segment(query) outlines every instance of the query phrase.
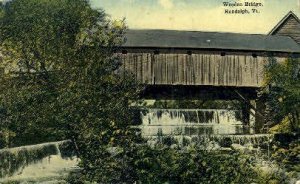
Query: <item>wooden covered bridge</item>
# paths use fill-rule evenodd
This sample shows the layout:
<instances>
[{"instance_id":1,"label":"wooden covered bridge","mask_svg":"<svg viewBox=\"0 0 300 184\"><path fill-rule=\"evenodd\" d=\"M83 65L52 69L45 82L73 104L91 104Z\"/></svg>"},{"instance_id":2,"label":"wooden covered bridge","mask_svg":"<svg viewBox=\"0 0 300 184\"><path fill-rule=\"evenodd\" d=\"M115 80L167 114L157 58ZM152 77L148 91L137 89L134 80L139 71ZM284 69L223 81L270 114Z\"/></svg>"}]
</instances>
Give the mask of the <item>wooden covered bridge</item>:
<instances>
[{"instance_id":1,"label":"wooden covered bridge","mask_svg":"<svg viewBox=\"0 0 300 184\"><path fill-rule=\"evenodd\" d=\"M255 110L260 110L258 106L256 109L257 91L262 85L264 78L264 66L268 62L270 57L275 57L278 61L282 61L289 57L300 57L300 20L293 12L289 12L274 28L268 35L210 32L165 30L128 30L126 34L126 42L123 47L121 55L123 62L123 68L132 72L136 79L148 85L144 93L145 98L164 99L185 98L202 99L243 99L249 103L251 108L250 111L250 121L254 121ZM256 120L256 131L259 132L261 125Z\"/></svg>"}]
</instances>

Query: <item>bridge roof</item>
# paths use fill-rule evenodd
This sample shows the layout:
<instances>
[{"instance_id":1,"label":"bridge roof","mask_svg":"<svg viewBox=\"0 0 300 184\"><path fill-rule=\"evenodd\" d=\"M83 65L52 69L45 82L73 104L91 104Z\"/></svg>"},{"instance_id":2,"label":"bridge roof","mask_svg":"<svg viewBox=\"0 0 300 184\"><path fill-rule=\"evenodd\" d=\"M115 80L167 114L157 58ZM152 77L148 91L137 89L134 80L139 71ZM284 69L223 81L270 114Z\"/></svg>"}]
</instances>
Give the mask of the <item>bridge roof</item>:
<instances>
[{"instance_id":1,"label":"bridge roof","mask_svg":"<svg viewBox=\"0 0 300 184\"><path fill-rule=\"evenodd\" d=\"M255 34L228 33L214 32L187 31L167 30L127 30L125 35L126 39L126 43L122 46L126 47L143 48L170 48L193 49L211 49L226 50L249 51L262 51L275 52L296 53L300 53L300 46L292 38L285 36Z\"/></svg>"}]
</instances>

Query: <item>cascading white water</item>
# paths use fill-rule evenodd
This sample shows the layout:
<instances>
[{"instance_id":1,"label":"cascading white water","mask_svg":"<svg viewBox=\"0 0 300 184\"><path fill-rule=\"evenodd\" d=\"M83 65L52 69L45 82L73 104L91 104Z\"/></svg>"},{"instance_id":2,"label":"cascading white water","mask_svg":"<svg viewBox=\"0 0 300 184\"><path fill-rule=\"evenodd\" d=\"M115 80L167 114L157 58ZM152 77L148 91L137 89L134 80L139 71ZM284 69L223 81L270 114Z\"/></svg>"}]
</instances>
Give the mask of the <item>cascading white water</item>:
<instances>
[{"instance_id":1,"label":"cascading white water","mask_svg":"<svg viewBox=\"0 0 300 184\"><path fill-rule=\"evenodd\" d=\"M217 143L222 146L228 147L232 144L247 145L251 145L257 147L265 143L269 143L272 139L272 135L266 134L258 134L250 135L248 127L241 122L241 111L235 110L205 109L149 109L143 110L140 113L142 121L141 130L142 132L142 136L148 139L148 143L155 144L159 141L166 142L169 144L183 144L188 143L205 144L213 142Z\"/></svg>"},{"instance_id":2,"label":"cascading white water","mask_svg":"<svg viewBox=\"0 0 300 184\"><path fill-rule=\"evenodd\" d=\"M61 141L59 142L52 142L34 145L11 148L3 149L0 150L0 183L9 183L11 182L22 183L22 181L34 181L38 184L40 181L64 178L70 171L76 169L79 160L72 154L71 155L72 150L68 150L71 143L70 141Z\"/></svg>"},{"instance_id":3,"label":"cascading white water","mask_svg":"<svg viewBox=\"0 0 300 184\"><path fill-rule=\"evenodd\" d=\"M242 121L237 118L241 116L241 111L230 110L210 109L147 109L147 111L141 111L142 126L141 127L143 136L150 136L161 135L165 136L168 135L172 136L185 135L191 136L196 135L225 134L243 134L243 125Z\"/></svg>"}]
</instances>

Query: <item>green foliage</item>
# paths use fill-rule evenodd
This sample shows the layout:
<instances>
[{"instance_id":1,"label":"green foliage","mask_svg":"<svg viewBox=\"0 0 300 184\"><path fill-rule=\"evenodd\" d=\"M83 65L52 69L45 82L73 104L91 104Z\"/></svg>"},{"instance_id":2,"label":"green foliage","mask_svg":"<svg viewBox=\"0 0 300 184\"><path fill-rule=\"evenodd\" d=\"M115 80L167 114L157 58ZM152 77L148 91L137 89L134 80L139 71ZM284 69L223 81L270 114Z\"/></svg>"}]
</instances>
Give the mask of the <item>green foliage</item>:
<instances>
[{"instance_id":1,"label":"green foliage","mask_svg":"<svg viewBox=\"0 0 300 184\"><path fill-rule=\"evenodd\" d=\"M280 142L275 143L273 147L274 149L271 159L277 163L280 167L285 169L291 176L299 171L299 156L300 152L299 147L299 141L293 141L289 139L289 135L297 139L297 134L299 137L300 125L300 87L300 61L296 58L290 58L281 62L276 61L274 58L271 58L269 63L266 67L265 87L263 91L269 113L268 114L267 119L273 127L270 130L271 133L279 133L288 136ZM284 183L279 178L274 176L269 176L279 183ZM264 180L269 179L266 176Z\"/></svg>"},{"instance_id":2,"label":"green foliage","mask_svg":"<svg viewBox=\"0 0 300 184\"><path fill-rule=\"evenodd\" d=\"M206 152L201 150L193 149L186 152L182 152L167 148L164 148L156 150L142 150L137 154L141 157L135 161L140 183L163 183L167 182L172 183L246 183L251 182L251 178L255 174L251 168L249 160L239 158L238 155L231 155L212 152Z\"/></svg>"},{"instance_id":3,"label":"green foliage","mask_svg":"<svg viewBox=\"0 0 300 184\"><path fill-rule=\"evenodd\" d=\"M17 135L8 139L4 138L7 133L0 133L1 139L7 145L0 145L0 147L12 146L67 139L78 139L87 144L95 138L103 144L117 142L121 137L130 133L123 128L131 123L128 103L138 92L136 85L127 74L120 75L117 70L120 65L119 59L113 53L123 41L124 24L108 20L104 11L92 9L87 0L78 0L74 1L66 0L14 0L6 3L2 8L4 16L0 18L0 37L5 58L1 65L5 67L7 75L1 77L0 90L0 106L3 111L1 115L0 129L7 130ZM98 134L102 136L99 140ZM115 140L111 139L112 134ZM118 129L121 125L123 129Z\"/></svg>"},{"instance_id":4,"label":"green foliage","mask_svg":"<svg viewBox=\"0 0 300 184\"><path fill-rule=\"evenodd\" d=\"M266 67L266 72L264 93L266 97L268 107L270 112L269 115L269 120L277 124L283 120L284 118L288 118L293 132L299 132L300 128L300 89L300 63L299 59L294 58L290 58L281 63L276 61L274 58L271 58L269 63Z\"/></svg>"},{"instance_id":5,"label":"green foliage","mask_svg":"<svg viewBox=\"0 0 300 184\"><path fill-rule=\"evenodd\" d=\"M81 177L77 175L70 178L71 183L80 183L87 180L97 183L181 183L247 183L256 182L257 174L252 167L250 158L242 156L236 153L232 154L223 154L219 152L209 152L193 148L186 150L172 149L172 148L159 145L155 149L145 145L134 147L130 152L120 151L117 155L110 157L109 166L105 164L105 166L99 165L97 170L92 177L86 178L85 175Z\"/></svg>"},{"instance_id":6,"label":"green foliage","mask_svg":"<svg viewBox=\"0 0 300 184\"><path fill-rule=\"evenodd\" d=\"M18 65L18 69L35 71L46 72L50 67L55 70L65 63L67 58L73 62L75 61L73 57L83 44L83 39L86 39L86 31L92 29L98 21L104 19L105 14L101 11L92 10L89 6L88 1L82 0L71 1L67 0L58 1L54 0L14 0L6 3L3 7L4 14L0 21L1 25L1 41L2 45L10 55L11 59Z\"/></svg>"},{"instance_id":7,"label":"green foliage","mask_svg":"<svg viewBox=\"0 0 300 184\"><path fill-rule=\"evenodd\" d=\"M290 179L283 170L278 169L266 171L262 169L258 168L256 168L256 172L259 173L257 178L256 181L257 183L262 184L287 184L291 183L289 179Z\"/></svg>"},{"instance_id":8,"label":"green foliage","mask_svg":"<svg viewBox=\"0 0 300 184\"><path fill-rule=\"evenodd\" d=\"M288 147L284 147L280 145L275 145L274 147L274 151L272 155L272 159L282 166L288 170L286 171L293 171L300 172L300 141L298 140L299 141L294 141L289 144Z\"/></svg>"},{"instance_id":9,"label":"green foliage","mask_svg":"<svg viewBox=\"0 0 300 184\"><path fill-rule=\"evenodd\" d=\"M135 101L140 89L129 74L119 72L120 61L115 52L123 41L123 36L125 28L123 22L114 22L109 20L103 11L95 10L91 8L87 0L14 0L5 4L3 8L3 15L0 19L0 37L5 58L2 64L7 69L7 75L1 76L0 89L0 106L2 110L0 128L13 132L17 136L8 138L2 136L6 147L65 139L71 139L74 144L78 156L81 160L84 175L91 180L98 170L109 169L113 163L108 156L107 148L118 146L125 150L129 149L131 145L141 140L136 135L136 131L132 128L134 112L130 104Z\"/></svg>"},{"instance_id":10,"label":"green foliage","mask_svg":"<svg viewBox=\"0 0 300 184\"><path fill-rule=\"evenodd\" d=\"M270 128L269 132L274 134L277 133L289 133L293 131L291 123L288 117L285 117L280 123L276 125L271 128Z\"/></svg>"},{"instance_id":11,"label":"green foliage","mask_svg":"<svg viewBox=\"0 0 300 184\"><path fill-rule=\"evenodd\" d=\"M90 8L87 1L80 0L76 1L36 0L14 0L6 3L2 8L3 15L0 19L0 34L1 48L4 58L1 64L9 75L1 76L0 92L0 105L3 110L0 128L9 130L18 136L9 139L6 145L0 145L0 147L13 146L65 139L66 138L60 125L62 121L55 116L60 110L58 97L67 81L62 81L69 76L62 77L61 73L66 72L72 68L71 62L79 62L82 48L87 46L81 40L84 33L88 30L99 20L104 19L104 13L95 11Z\"/></svg>"},{"instance_id":12,"label":"green foliage","mask_svg":"<svg viewBox=\"0 0 300 184\"><path fill-rule=\"evenodd\" d=\"M6 142L6 146L16 146L20 145L33 144L43 142L55 141L60 139L61 141L62 136L59 136L62 134L58 127L56 129L57 122L52 114L54 114L55 109L53 108L53 104L56 100L54 95L49 91L42 86L36 85L28 85L26 86L22 84L18 87L17 84L12 84L18 82L16 78L11 80L7 81L2 80L1 90L3 89L1 95L1 105L5 110L6 112L3 116L0 126L1 130L6 130L11 133ZM3 137L6 134L2 134Z\"/></svg>"}]
</instances>

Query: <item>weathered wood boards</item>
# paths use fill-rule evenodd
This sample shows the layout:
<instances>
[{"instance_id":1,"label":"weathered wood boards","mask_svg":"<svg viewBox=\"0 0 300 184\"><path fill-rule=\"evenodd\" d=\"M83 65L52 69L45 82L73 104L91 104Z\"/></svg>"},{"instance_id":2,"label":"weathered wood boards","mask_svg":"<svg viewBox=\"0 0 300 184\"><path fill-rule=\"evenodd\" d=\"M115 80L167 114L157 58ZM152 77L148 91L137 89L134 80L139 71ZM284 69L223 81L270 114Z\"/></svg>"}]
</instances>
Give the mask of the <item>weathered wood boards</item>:
<instances>
[{"instance_id":1,"label":"weathered wood boards","mask_svg":"<svg viewBox=\"0 0 300 184\"><path fill-rule=\"evenodd\" d=\"M136 79L146 84L159 85L200 85L223 86L246 87L257 87L262 86L264 65L269 60L265 57L254 57L250 55L227 55L223 56L216 54L191 54L193 55L174 53L169 54L162 53L158 54L148 53L129 53L125 54L121 54L123 64L123 68L133 73Z\"/></svg>"},{"instance_id":2,"label":"weathered wood boards","mask_svg":"<svg viewBox=\"0 0 300 184\"><path fill-rule=\"evenodd\" d=\"M288 36L292 38L299 44L300 44L300 24L297 19L293 16L289 16L287 20L282 23L272 34L273 35Z\"/></svg>"}]
</instances>

